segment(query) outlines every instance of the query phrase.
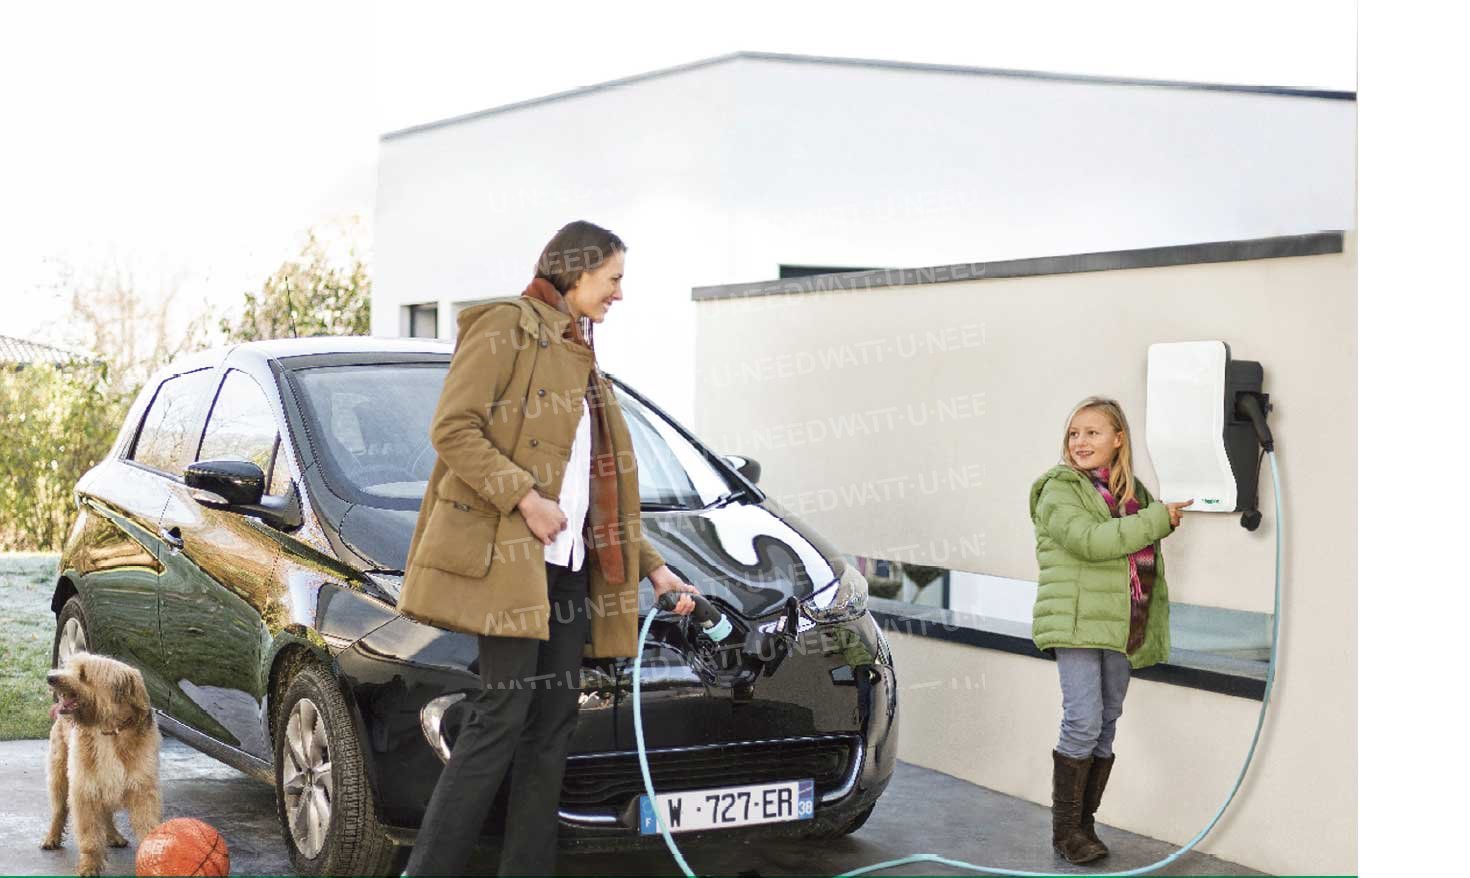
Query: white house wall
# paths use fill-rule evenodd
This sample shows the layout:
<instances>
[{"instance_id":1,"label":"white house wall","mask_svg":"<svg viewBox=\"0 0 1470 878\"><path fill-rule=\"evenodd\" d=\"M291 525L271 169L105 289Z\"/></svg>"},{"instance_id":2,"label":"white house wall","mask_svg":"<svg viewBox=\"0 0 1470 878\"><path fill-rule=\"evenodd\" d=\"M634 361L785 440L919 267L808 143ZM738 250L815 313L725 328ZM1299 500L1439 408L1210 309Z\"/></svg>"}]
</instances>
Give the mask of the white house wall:
<instances>
[{"instance_id":1,"label":"white house wall","mask_svg":"<svg viewBox=\"0 0 1470 878\"><path fill-rule=\"evenodd\" d=\"M520 292L543 242L564 222L581 217L612 228L629 243L625 302L614 308L597 341L603 368L631 381L687 424L718 397L696 399L691 368L696 343L690 287L775 278L781 264L904 267L1245 238L1354 227L1355 102L1346 100L754 58L736 59L389 137L382 142L375 240L374 335L399 335L401 304L440 301L440 336L453 338L452 302Z\"/></svg>"}]
</instances>

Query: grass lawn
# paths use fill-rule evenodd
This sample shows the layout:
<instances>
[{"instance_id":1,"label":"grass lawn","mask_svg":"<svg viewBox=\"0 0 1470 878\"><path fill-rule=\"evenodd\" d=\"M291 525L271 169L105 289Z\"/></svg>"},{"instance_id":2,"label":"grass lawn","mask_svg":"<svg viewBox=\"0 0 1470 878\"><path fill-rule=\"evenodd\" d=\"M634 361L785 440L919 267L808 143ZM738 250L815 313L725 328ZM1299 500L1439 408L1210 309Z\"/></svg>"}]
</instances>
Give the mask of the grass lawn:
<instances>
[{"instance_id":1,"label":"grass lawn","mask_svg":"<svg viewBox=\"0 0 1470 878\"><path fill-rule=\"evenodd\" d=\"M45 738L49 735L51 698L44 677L49 668L56 621L50 607L58 560L57 554L0 554L0 740Z\"/></svg>"}]
</instances>

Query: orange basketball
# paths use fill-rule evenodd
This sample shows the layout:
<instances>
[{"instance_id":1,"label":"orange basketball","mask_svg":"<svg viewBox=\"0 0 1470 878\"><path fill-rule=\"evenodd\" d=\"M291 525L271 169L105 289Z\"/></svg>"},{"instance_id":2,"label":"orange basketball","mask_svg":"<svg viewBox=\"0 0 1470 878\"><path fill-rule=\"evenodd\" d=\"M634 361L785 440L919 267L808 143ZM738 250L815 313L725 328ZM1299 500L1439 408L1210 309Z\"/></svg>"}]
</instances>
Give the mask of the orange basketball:
<instances>
[{"instance_id":1,"label":"orange basketball","mask_svg":"<svg viewBox=\"0 0 1470 878\"><path fill-rule=\"evenodd\" d=\"M158 824L139 844L135 860L135 872L137 876L228 876L230 868L228 848L223 838L211 825L195 818L174 818Z\"/></svg>"}]
</instances>

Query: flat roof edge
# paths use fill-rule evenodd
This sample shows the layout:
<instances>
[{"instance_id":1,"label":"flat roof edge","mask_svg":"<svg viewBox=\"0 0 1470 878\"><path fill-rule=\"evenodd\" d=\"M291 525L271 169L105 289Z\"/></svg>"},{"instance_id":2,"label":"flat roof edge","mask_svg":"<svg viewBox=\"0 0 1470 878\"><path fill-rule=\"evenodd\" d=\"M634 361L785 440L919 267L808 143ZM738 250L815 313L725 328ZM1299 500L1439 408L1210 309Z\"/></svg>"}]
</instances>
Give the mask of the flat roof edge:
<instances>
[{"instance_id":1,"label":"flat roof edge","mask_svg":"<svg viewBox=\"0 0 1470 878\"><path fill-rule=\"evenodd\" d=\"M527 107L634 83L684 72L729 61L743 56L747 53L736 52L636 74L608 81L586 85L550 94L527 99L394 130L380 135L380 143L410 135Z\"/></svg>"},{"instance_id":2,"label":"flat roof edge","mask_svg":"<svg viewBox=\"0 0 1470 878\"><path fill-rule=\"evenodd\" d=\"M1004 68L992 68L936 63L766 52L742 50L545 95L400 128L379 135L379 141L384 142L431 130L531 106L740 59L877 68L884 69L1021 78L1087 84L1136 86L1356 101L1356 92L1348 91L1265 85L1245 85L1053 72Z\"/></svg>"},{"instance_id":3,"label":"flat roof edge","mask_svg":"<svg viewBox=\"0 0 1470 878\"><path fill-rule=\"evenodd\" d=\"M1355 101L1357 93L1349 91L1268 85L1250 85L1127 77L1005 68L996 68L926 62L919 62L828 56L743 51L736 54L740 57L802 63L812 63L949 73L1011 77L1092 84L1142 86L1245 93Z\"/></svg>"},{"instance_id":4,"label":"flat roof edge","mask_svg":"<svg viewBox=\"0 0 1470 878\"><path fill-rule=\"evenodd\" d=\"M1344 231L1329 230L1305 234L1168 246L914 268L870 270L743 283L693 287L691 297L695 301L762 296L851 291L885 287L1170 266L1343 253Z\"/></svg>"}]
</instances>

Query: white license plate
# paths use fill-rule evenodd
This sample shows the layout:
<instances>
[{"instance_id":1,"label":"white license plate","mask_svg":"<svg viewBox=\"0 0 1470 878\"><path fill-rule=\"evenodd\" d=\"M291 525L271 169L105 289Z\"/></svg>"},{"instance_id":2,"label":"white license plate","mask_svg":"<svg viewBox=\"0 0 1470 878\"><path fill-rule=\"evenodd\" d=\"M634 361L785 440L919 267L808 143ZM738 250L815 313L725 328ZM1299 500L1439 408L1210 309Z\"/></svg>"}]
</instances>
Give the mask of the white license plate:
<instances>
[{"instance_id":1,"label":"white license plate","mask_svg":"<svg viewBox=\"0 0 1470 878\"><path fill-rule=\"evenodd\" d=\"M659 813L670 832L726 828L813 818L814 809L814 783L812 778L785 782L657 794ZM659 833L654 811L647 794L640 796L640 833L646 835Z\"/></svg>"}]
</instances>

